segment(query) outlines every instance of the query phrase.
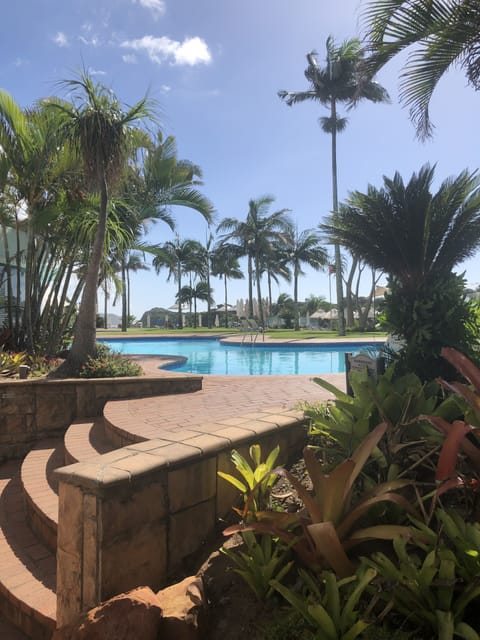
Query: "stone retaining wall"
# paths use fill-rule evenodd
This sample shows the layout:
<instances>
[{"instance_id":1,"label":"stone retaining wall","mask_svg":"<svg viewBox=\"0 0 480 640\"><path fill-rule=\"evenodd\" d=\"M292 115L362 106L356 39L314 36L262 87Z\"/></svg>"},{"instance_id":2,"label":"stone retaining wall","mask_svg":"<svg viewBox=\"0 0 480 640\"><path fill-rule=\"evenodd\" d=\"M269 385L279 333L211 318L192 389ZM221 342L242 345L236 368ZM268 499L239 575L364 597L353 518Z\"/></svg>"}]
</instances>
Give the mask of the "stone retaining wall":
<instances>
[{"instance_id":1,"label":"stone retaining wall","mask_svg":"<svg viewBox=\"0 0 480 640\"><path fill-rule=\"evenodd\" d=\"M239 492L216 474L219 470L235 474L230 458L231 449L235 448L246 457L250 444L261 443L264 455L279 443L283 461L299 454L306 440L305 420L302 412L277 410L249 416L244 425L245 429L227 427L212 434L199 437L193 444L155 439L127 446L99 457L93 461L75 464L54 471L59 483L59 510L57 556L57 625L62 626L74 620L78 614L117 594L140 585L147 585L156 591L165 585L172 574L178 571L183 561L201 548L205 542L219 534L219 518L230 511L232 504L238 502Z\"/></svg>"},{"instance_id":2,"label":"stone retaining wall","mask_svg":"<svg viewBox=\"0 0 480 640\"><path fill-rule=\"evenodd\" d=\"M43 379L16 380L0 383L0 461L24 456L38 440L61 435L76 418L101 416L105 403L109 400L127 398L137 398L196 391L202 389L202 376L172 375L173 376L91 379L69 379L65 380Z\"/></svg>"}]
</instances>

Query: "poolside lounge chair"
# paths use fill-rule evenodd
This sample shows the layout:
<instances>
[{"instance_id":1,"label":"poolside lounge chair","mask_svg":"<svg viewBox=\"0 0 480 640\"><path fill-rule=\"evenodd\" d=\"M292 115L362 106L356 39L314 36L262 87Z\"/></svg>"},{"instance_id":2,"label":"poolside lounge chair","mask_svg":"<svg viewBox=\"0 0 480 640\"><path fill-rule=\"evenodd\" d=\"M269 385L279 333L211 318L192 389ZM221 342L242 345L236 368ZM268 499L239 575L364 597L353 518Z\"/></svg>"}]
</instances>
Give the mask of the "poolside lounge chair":
<instances>
[{"instance_id":1,"label":"poolside lounge chair","mask_svg":"<svg viewBox=\"0 0 480 640\"><path fill-rule=\"evenodd\" d=\"M259 325L255 319L251 318L241 318L241 329L245 334L242 340L242 343L245 342L246 337L250 335L250 342L255 343L257 339L259 334L262 334L262 340L264 340L264 329Z\"/></svg>"}]
</instances>

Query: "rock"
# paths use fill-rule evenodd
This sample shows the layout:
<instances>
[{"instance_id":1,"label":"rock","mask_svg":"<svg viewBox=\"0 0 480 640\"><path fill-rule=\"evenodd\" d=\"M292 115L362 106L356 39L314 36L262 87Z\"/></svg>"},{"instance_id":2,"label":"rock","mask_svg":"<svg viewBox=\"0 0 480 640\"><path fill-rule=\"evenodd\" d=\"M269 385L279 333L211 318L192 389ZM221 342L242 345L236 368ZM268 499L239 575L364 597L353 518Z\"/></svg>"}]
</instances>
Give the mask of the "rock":
<instances>
[{"instance_id":1,"label":"rock","mask_svg":"<svg viewBox=\"0 0 480 640\"><path fill-rule=\"evenodd\" d=\"M154 592L149 587L140 587L125 593L114 597L91 610L79 618L77 623L63 627L54 633L52 640L157 640L161 622L162 609Z\"/></svg>"},{"instance_id":2,"label":"rock","mask_svg":"<svg viewBox=\"0 0 480 640\"><path fill-rule=\"evenodd\" d=\"M163 612L163 617L158 640L197 640L202 637L206 608L202 577L190 576L182 581L164 589L156 595Z\"/></svg>"}]
</instances>

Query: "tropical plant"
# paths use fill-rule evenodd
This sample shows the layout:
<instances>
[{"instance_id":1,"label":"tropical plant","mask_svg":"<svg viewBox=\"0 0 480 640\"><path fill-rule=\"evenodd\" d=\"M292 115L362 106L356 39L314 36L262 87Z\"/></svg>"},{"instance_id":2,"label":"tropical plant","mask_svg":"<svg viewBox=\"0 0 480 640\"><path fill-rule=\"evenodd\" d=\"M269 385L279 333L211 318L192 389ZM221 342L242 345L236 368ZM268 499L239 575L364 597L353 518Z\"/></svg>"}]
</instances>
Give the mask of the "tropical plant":
<instances>
[{"instance_id":1,"label":"tropical plant","mask_svg":"<svg viewBox=\"0 0 480 640\"><path fill-rule=\"evenodd\" d=\"M191 269L192 262L195 258L195 252L199 245L198 241L190 240L191 239L181 240L177 234L175 240L166 242L162 245L157 247L152 263L157 273L164 267L168 269L168 274L167 281L173 278L177 283L177 291L178 319L179 328L183 328L182 313L182 298L181 294L182 286L182 276Z\"/></svg>"},{"instance_id":2,"label":"tropical plant","mask_svg":"<svg viewBox=\"0 0 480 640\"><path fill-rule=\"evenodd\" d=\"M243 271L240 268L236 248L227 244L217 243L212 253L211 268L212 275L223 278L224 286L225 327L228 328L228 294L227 283L229 279L244 279Z\"/></svg>"},{"instance_id":3,"label":"tropical plant","mask_svg":"<svg viewBox=\"0 0 480 640\"><path fill-rule=\"evenodd\" d=\"M321 228L332 243L340 243L375 269L384 271L388 276L389 293L385 295L385 321L388 329L405 339L406 345L401 354L406 370L415 372L425 381L439 375L449 376L453 371L446 368L440 357L441 346L450 346L471 354L475 349L477 330L469 320L472 315L470 303L465 299L463 279L451 271L460 263L475 253L480 243L480 184L477 175L464 171L458 177L445 180L436 193L431 193L435 169L426 164L406 184L397 172L392 180L384 176L384 186L380 190L370 185L366 193L353 192L336 216L331 216Z\"/></svg>"},{"instance_id":4,"label":"tropical plant","mask_svg":"<svg viewBox=\"0 0 480 640\"><path fill-rule=\"evenodd\" d=\"M104 345L97 344L95 356L89 356L86 362L80 370L79 375L83 378L96 378L141 376L142 372L141 366L119 353L113 352Z\"/></svg>"},{"instance_id":5,"label":"tropical plant","mask_svg":"<svg viewBox=\"0 0 480 640\"><path fill-rule=\"evenodd\" d=\"M328 263L328 255L326 250L321 246L318 232L308 229L299 233L296 227L290 226L283 235L283 249L286 259L286 263L291 265L293 273L294 294L293 298L295 311L295 318L294 327L297 332L300 328L299 323L298 294L298 279L300 275L304 275L301 265L305 264L316 270L324 268Z\"/></svg>"},{"instance_id":6,"label":"tropical plant","mask_svg":"<svg viewBox=\"0 0 480 640\"><path fill-rule=\"evenodd\" d=\"M480 595L480 585L477 580L470 581L458 589L458 561L454 552L442 546L429 550L424 557L407 550L407 541L399 536L393 542L396 557L393 561L383 553L375 553L365 562L370 566L387 582L388 588L379 592L381 598L397 611L402 614L409 623L419 626L422 631L439 640L453 640L454 636L470 640L478 640L480 637L474 629L463 620L466 607Z\"/></svg>"},{"instance_id":7,"label":"tropical plant","mask_svg":"<svg viewBox=\"0 0 480 640\"><path fill-rule=\"evenodd\" d=\"M26 364L27 360L27 354L23 352L17 353L11 353L3 350L3 349L0 345L0 377L10 377L19 374L19 367Z\"/></svg>"},{"instance_id":8,"label":"tropical plant","mask_svg":"<svg viewBox=\"0 0 480 640\"><path fill-rule=\"evenodd\" d=\"M448 391L453 392L453 398L463 407L462 416L455 416L456 420L440 415L426 415L421 417L427 420L443 434L445 438L439 457L435 478L438 484L437 494L439 495L450 489L459 487L474 489L476 494L480 477L480 442L478 434L480 423L480 369L463 354L451 348L442 348L441 355L471 384L468 386L460 382L448 382L439 378L439 384ZM461 459L460 452L467 457L469 465L461 465Z\"/></svg>"},{"instance_id":9,"label":"tropical plant","mask_svg":"<svg viewBox=\"0 0 480 640\"><path fill-rule=\"evenodd\" d=\"M222 237L220 241L236 245L239 250L239 254L247 257L248 265L249 303L249 317L253 317L253 281L254 269L257 289L257 297L259 309L259 322L263 327L265 320L261 290L262 255L269 251L270 246L276 242L281 242L282 234L286 229L289 223L287 215L287 209L282 209L270 214L269 209L274 201L273 196L263 196L255 200L250 200L246 221L240 221L234 218L224 218L217 227L217 232L227 232Z\"/></svg>"},{"instance_id":10,"label":"tropical plant","mask_svg":"<svg viewBox=\"0 0 480 640\"><path fill-rule=\"evenodd\" d=\"M183 286L179 293L181 304L193 302L193 325L195 329L197 326L197 300L207 302L210 306L213 302L212 293L211 289L206 281L201 281L192 286Z\"/></svg>"},{"instance_id":11,"label":"tropical plant","mask_svg":"<svg viewBox=\"0 0 480 640\"><path fill-rule=\"evenodd\" d=\"M382 86L370 79L360 81L358 69L364 55L361 43L358 39L349 39L337 47L331 35L326 41L327 63L323 68L318 65L316 52L307 53L308 66L304 73L310 87L305 91L279 91L278 96L290 106L300 102L314 100L329 110L329 116L320 118L320 124L323 131L331 135L332 189L334 218L338 210L337 147L336 136L346 128L347 118L339 117L337 110L339 104L346 104L347 109L351 109L361 100L368 100L376 103L389 101L388 93ZM338 330L340 335L345 335L343 290L342 279L342 262L339 244L335 243L335 266L338 316Z\"/></svg>"},{"instance_id":12,"label":"tropical plant","mask_svg":"<svg viewBox=\"0 0 480 640\"><path fill-rule=\"evenodd\" d=\"M373 460L374 466L369 475L389 480L402 476L433 476L436 462L432 459L442 442L441 437L429 424L425 414L452 421L462 415L462 409L454 398L442 399L439 386L436 382L424 383L413 373L395 375L395 364L388 367L385 373L373 378L366 371L352 371L349 375L349 382L354 394L350 396L327 381L314 377L314 381L336 397L327 404L304 405L305 414L311 419L309 432L312 437L321 437L322 447L329 459L338 460L349 456L373 428L382 421L388 425L385 436L380 442Z\"/></svg>"},{"instance_id":13,"label":"tropical plant","mask_svg":"<svg viewBox=\"0 0 480 640\"><path fill-rule=\"evenodd\" d=\"M55 253L48 245L48 237L53 233L40 218L46 214L51 217L61 185L65 180L70 167L59 136L58 123L45 106L40 105L33 109L23 110L6 91L0 91L0 150L2 191L2 217L8 216L8 224L14 230L13 254L8 262L10 280L15 272L17 297L14 314L12 308L13 290L9 291L9 327L13 334L13 340L17 347L26 348L30 353L34 352L38 336L34 335L36 325L48 294L39 281L52 276L48 268L49 263L55 262ZM21 290L23 294L23 305L19 299ZM26 242L21 238L25 233Z\"/></svg>"},{"instance_id":14,"label":"tropical plant","mask_svg":"<svg viewBox=\"0 0 480 640\"><path fill-rule=\"evenodd\" d=\"M414 49L407 58L401 76L400 99L410 110L410 115L419 137L424 138L430 136L433 129L429 109L430 101L439 81L450 68L458 65L465 71L468 81L477 91L480 87L480 39L478 27L480 19L480 8L477 0L458 0L454 2L447 0L398 0L379 1L375 0L366 4L363 15L366 26L366 45L368 56L365 66L368 78L406 48L415 45Z\"/></svg>"},{"instance_id":15,"label":"tropical plant","mask_svg":"<svg viewBox=\"0 0 480 640\"><path fill-rule=\"evenodd\" d=\"M370 584L376 575L376 570L362 566L351 576L339 580L332 571L323 571L319 576L315 576L300 568L299 573L305 592L301 594L275 580L271 580L272 587L282 595L301 615L314 632L316 640L354 640L362 635L372 622L366 619L361 596L366 596Z\"/></svg>"},{"instance_id":16,"label":"tropical plant","mask_svg":"<svg viewBox=\"0 0 480 640\"><path fill-rule=\"evenodd\" d=\"M221 551L227 555L236 565L235 572L239 574L252 590L258 600L265 600L272 596L274 589L270 582L274 579L279 584L292 567L293 561L286 562L289 549L268 535L257 536L251 531L243 531L242 536L245 546L245 551L222 547Z\"/></svg>"},{"instance_id":17,"label":"tropical plant","mask_svg":"<svg viewBox=\"0 0 480 640\"><path fill-rule=\"evenodd\" d=\"M151 108L146 98L124 111L119 101L109 88L95 83L87 73L83 72L78 78L64 82L65 87L71 92L71 103L51 99L49 103L51 109L55 111L63 134L78 154L82 161L86 180L92 192L100 195L99 217L92 249L85 278L85 284L75 328L68 364L76 372L95 351L96 295L101 264L104 253L109 201L111 197L111 190L122 174L128 148L129 131L135 123L146 118L151 118Z\"/></svg>"},{"instance_id":18,"label":"tropical plant","mask_svg":"<svg viewBox=\"0 0 480 640\"><path fill-rule=\"evenodd\" d=\"M270 496L272 488L276 481L276 477L272 472L281 449L277 446L270 452L265 461L262 462L262 453L260 445L256 444L249 447L249 455L252 462L253 466L236 450L232 450L231 455L231 460L236 470L242 478L241 480L230 474L220 471L217 472L219 476L230 483L240 491L243 495L244 507L240 512L243 518L249 519L249 513L267 509L270 505Z\"/></svg>"},{"instance_id":19,"label":"tropical plant","mask_svg":"<svg viewBox=\"0 0 480 640\"><path fill-rule=\"evenodd\" d=\"M355 566L345 552L364 541L371 539L391 539L399 535L410 536L410 527L398 525L384 525L362 526L371 507L380 503L388 502L396 504L412 514L414 510L406 498L396 492L410 484L410 480L395 480L378 485L365 494L358 496L359 487L354 484L387 428L387 424L380 424L366 437L349 458L327 472L310 448L304 448L305 465L313 487L312 493L296 478L286 470L280 468L274 472L287 478L303 503L304 510L294 513L268 511L250 511L250 503L244 507L244 522L228 527L223 535L249 530L272 535L291 545L302 561L312 569L332 568L341 578L354 574Z\"/></svg>"}]
</instances>

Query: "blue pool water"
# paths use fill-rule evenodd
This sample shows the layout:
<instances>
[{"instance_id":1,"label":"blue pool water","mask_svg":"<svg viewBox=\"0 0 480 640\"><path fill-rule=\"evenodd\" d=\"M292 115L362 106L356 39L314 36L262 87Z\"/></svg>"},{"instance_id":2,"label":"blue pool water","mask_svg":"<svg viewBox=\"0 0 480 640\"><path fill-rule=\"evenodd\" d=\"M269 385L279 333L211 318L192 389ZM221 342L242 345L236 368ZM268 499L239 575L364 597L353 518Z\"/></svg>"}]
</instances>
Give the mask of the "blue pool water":
<instances>
[{"instance_id":1,"label":"blue pool water","mask_svg":"<svg viewBox=\"0 0 480 640\"><path fill-rule=\"evenodd\" d=\"M203 374L230 375L311 375L343 372L345 368L345 353L350 352L355 354L361 351L371 352L375 347L379 347L382 343L350 343L346 345L331 344L291 345L275 345L258 342L254 344L221 344L217 339L171 339L167 338L125 339L100 339L114 350L127 354L158 355L173 355L187 358L186 362L168 368L181 372Z\"/></svg>"}]
</instances>

